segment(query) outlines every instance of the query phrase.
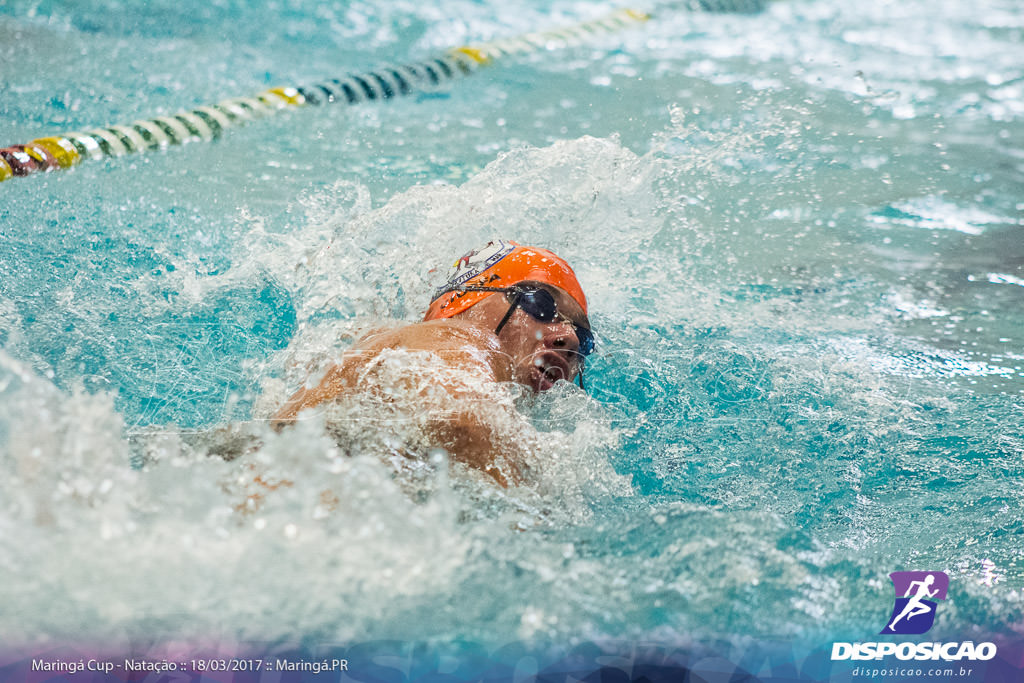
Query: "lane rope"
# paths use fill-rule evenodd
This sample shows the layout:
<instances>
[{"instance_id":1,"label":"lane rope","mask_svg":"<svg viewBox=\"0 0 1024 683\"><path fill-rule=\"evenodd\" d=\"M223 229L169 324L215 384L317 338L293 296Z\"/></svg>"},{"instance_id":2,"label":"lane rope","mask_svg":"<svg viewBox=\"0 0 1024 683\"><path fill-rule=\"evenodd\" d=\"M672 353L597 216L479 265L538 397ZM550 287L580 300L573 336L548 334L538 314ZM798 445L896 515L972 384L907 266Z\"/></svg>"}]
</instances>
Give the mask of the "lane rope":
<instances>
[{"instance_id":1,"label":"lane rope","mask_svg":"<svg viewBox=\"0 0 1024 683\"><path fill-rule=\"evenodd\" d=\"M650 19L650 14L632 9L620 9L600 18L555 30L527 33L517 37L452 48L433 58L402 65L385 65L363 74L350 74L302 87L275 87L253 96L228 98L215 104L129 123L45 137L0 149L0 182L11 178L71 168L86 159L99 159L162 149L195 141L209 141L220 137L227 130L288 108L339 103L351 105L433 90L450 81L464 77L502 57L571 46L601 34L615 32ZM765 0L689 0L690 10L759 12Z\"/></svg>"}]
</instances>

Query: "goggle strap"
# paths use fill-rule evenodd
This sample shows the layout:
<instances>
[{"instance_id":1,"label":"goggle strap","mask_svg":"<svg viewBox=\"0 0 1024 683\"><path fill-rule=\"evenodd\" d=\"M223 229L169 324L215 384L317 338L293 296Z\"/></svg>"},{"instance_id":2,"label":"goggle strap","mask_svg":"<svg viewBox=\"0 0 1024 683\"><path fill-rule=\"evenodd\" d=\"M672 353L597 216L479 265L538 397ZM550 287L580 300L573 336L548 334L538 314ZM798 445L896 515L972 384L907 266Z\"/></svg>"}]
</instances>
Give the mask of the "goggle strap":
<instances>
[{"instance_id":1,"label":"goggle strap","mask_svg":"<svg viewBox=\"0 0 1024 683\"><path fill-rule=\"evenodd\" d=\"M511 304L506 313L495 329L495 335L498 335L509 320L517 307L519 302L520 294L517 290L513 297Z\"/></svg>"}]
</instances>

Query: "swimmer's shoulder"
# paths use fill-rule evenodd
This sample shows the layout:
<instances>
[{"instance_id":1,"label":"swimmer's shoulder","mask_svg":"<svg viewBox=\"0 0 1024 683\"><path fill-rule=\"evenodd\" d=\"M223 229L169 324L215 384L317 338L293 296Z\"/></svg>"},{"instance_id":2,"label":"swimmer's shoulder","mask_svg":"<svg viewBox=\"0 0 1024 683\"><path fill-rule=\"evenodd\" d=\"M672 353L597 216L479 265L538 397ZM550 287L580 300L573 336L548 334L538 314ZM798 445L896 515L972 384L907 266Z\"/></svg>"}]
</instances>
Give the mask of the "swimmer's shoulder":
<instances>
[{"instance_id":1,"label":"swimmer's shoulder","mask_svg":"<svg viewBox=\"0 0 1024 683\"><path fill-rule=\"evenodd\" d=\"M350 353L374 355L386 350L401 350L430 352L449 362L463 367L474 366L486 371L499 381L504 381L511 375L503 360L504 356L500 352L500 343L492 331L470 321L459 319L440 319L409 324L400 327L378 330L367 334L351 348Z\"/></svg>"},{"instance_id":2,"label":"swimmer's shoulder","mask_svg":"<svg viewBox=\"0 0 1024 683\"><path fill-rule=\"evenodd\" d=\"M489 352L496 352L499 348L499 343L492 331L466 320L454 319L443 319L408 324L400 327L382 329L371 331L353 346L353 350L366 350L403 349L419 351L457 351L467 349L476 349Z\"/></svg>"}]
</instances>

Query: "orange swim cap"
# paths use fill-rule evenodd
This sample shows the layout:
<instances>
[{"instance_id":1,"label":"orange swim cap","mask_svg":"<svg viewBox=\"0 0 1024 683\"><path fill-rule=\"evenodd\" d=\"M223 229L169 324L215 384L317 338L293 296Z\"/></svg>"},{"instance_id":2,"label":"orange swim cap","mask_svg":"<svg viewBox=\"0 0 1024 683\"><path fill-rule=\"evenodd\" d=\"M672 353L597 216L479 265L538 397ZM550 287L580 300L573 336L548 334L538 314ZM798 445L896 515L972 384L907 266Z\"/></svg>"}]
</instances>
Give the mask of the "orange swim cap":
<instances>
[{"instance_id":1,"label":"orange swim cap","mask_svg":"<svg viewBox=\"0 0 1024 683\"><path fill-rule=\"evenodd\" d=\"M424 321L452 317L470 308L492 294L492 292L458 291L459 287L466 285L497 287L508 287L527 280L540 282L556 286L567 292L587 314L587 304L585 296L572 269L567 262L547 249L526 246L510 241L496 240L489 243L481 249L470 251L454 263L445 284L437 289L424 317Z\"/></svg>"}]
</instances>

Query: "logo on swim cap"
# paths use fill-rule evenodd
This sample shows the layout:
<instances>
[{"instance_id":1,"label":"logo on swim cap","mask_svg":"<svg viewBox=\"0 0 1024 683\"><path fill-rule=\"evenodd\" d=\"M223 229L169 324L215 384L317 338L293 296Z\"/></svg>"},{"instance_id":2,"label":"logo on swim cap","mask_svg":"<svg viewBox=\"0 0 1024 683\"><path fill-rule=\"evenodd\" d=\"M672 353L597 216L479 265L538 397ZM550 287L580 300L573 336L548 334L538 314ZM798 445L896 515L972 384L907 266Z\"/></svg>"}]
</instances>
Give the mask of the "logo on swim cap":
<instances>
[{"instance_id":1,"label":"logo on swim cap","mask_svg":"<svg viewBox=\"0 0 1024 683\"><path fill-rule=\"evenodd\" d=\"M491 296L494 292L480 291L466 291L461 288L468 285L495 287L509 287L524 281L534 281L551 285L562 289L579 304L585 315L587 311L586 298L573 270L566 261L549 250L539 247L524 246L509 240L493 240L481 249L471 251L459 258L452 266L445 284L436 290L425 314L424 321L453 317Z\"/></svg>"},{"instance_id":2,"label":"logo on swim cap","mask_svg":"<svg viewBox=\"0 0 1024 683\"><path fill-rule=\"evenodd\" d=\"M502 240L495 240L478 250L473 250L464 255L455 262L449 272L447 282L435 290L432 301L464 285L470 280L492 267L515 250L516 245Z\"/></svg>"},{"instance_id":3,"label":"logo on swim cap","mask_svg":"<svg viewBox=\"0 0 1024 683\"><path fill-rule=\"evenodd\" d=\"M892 613L886 626L880 634L923 634L933 626L937 608L937 600L945 600L949 584L949 577L944 572L938 571L923 572L919 571L900 571L889 574L895 590L895 599Z\"/></svg>"}]
</instances>

